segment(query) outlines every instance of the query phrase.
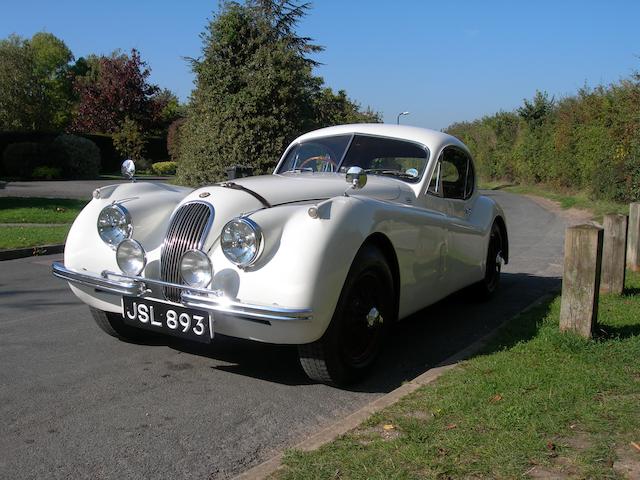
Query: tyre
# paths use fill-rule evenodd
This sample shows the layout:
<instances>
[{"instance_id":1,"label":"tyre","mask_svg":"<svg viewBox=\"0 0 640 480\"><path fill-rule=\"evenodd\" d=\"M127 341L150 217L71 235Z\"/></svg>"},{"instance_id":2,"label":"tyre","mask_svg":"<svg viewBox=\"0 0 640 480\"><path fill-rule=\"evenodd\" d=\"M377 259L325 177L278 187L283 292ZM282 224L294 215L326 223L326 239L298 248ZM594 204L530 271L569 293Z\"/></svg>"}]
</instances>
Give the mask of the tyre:
<instances>
[{"instance_id":1,"label":"tyre","mask_svg":"<svg viewBox=\"0 0 640 480\"><path fill-rule=\"evenodd\" d=\"M342 386L352 383L360 379L369 371L379 354L390 327L397 317L396 297L391 271L384 256L376 247L369 245L363 247L358 253L349 271L330 324L322 337L313 343L298 346L300 363L308 377L315 381Z\"/></svg>"},{"instance_id":2,"label":"tyre","mask_svg":"<svg viewBox=\"0 0 640 480\"><path fill-rule=\"evenodd\" d=\"M123 340L134 341L141 340L149 336L149 333L137 328L135 328L125 324L121 315L117 313L107 312L90 307L90 310L95 322L104 332L113 337Z\"/></svg>"},{"instance_id":3,"label":"tyre","mask_svg":"<svg viewBox=\"0 0 640 480\"><path fill-rule=\"evenodd\" d=\"M479 299L484 300L489 299L495 292L499 286L502 266L504 262L503 257L503 249L504 241L501 230L495 222L491 230L487 254L485 272L484 278L476 285L476 289Z\"/></svg>"}]
</instances>

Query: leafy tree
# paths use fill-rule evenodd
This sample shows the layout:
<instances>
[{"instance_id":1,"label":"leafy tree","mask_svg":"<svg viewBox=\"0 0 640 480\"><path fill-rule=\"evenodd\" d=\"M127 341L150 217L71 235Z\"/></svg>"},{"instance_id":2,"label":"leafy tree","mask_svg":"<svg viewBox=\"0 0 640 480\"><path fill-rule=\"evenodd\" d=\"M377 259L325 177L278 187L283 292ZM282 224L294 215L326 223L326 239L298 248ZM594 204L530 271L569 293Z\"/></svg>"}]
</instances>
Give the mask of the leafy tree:
<instances>
[{"instance_id":1,"label":"leafy tree","mask_svg":"<svg viewBox=\"0 0 640 480\"><path fill-rule=\"evenodd\" d=\"M49 129L49 116L44 86L40 81L36 72L34 56L28 41L16 35L11 35L8 39L0 40L0 129L5 131L18 130L38 130Z\"/></svg>"},{"instance_id":2,"label":"leafy tree","mask_svg":"<svg viewBox=\"0 0 640 480\"><path fill-rule=\"evenodd\" d=\"M153 128L158 124L161 112L164 106L156 97L160 90L159 87L148 82L150 71L145 62L142 61L137 50L133 49L130 54L115 53L108 57L100 57L88 70L86 75L76 77L74 88L79 99L72 126L73 130L83 132L112 133L120 129L127 118L146 131Z\"/></svg>"},{"instance_id":3,"label":"leafy tree","mask_svg":"<svg viewBox=\"0 0 640 480\"><path fill-rule=\"evenodd\" d=\"M69 63L74 60L74 56L64 42L52 34L44 32L38 32L31 38L30 43L34 61L35 74L41 83L45 93L47 106L50 113L50 127L55 130L63 129L70 122L73 94Z\"/></svg>"},{"instance_id":4,"label":"leafy tree","mask_svg":"<svg viewBox=\"0 0 640 480\"><path fill-rule=\"evenodd\" d=\"M112 137L114 146L119 153L124 157L136 160L140 163L144 156L145 142L144 136L140 125L133 119L126 117L118 129L113 132Z\"/></svg>"},{"instance_id":5,"label":"leafy tree","mask_svg":"<svg viewBox=\"0 0 640 480\"><path fill-rule=\"evenodd\" d=\"M298 36L295 30L298 22L307 12L309 4L301 4L288 0L248 0L244 3L224 2L203 33L203 54L201 59L191 59L192 67L196 75L196 87L192 95L186 122L181 128L180 162L178 172L179 181L194 185L209 183L224 178L225 167L235 164L251 166L257 174L271 171L286 145L299 134L316 127L349 121L376 121L380 118L372 111L360 112L358 105L350 101L343 91L336 94L322 86L322 79L313 75L312 70L317 63L308 56L323 49L312 43L311 38Z\"/></svg>"},{"instance_id":6,"label":"leafy tree","mask_svg":"<svg viewBox=\"0 0 640 480\"><path fill-rule=\"evenodd\" d=\"M536 91L536 93L532 101L524 99L524 105L516 110L518 113L530 127L534 128L542 125L550 114L553 112L555 101L554 97L550 98L547 92Z\"/></svg>"}]
</instances>

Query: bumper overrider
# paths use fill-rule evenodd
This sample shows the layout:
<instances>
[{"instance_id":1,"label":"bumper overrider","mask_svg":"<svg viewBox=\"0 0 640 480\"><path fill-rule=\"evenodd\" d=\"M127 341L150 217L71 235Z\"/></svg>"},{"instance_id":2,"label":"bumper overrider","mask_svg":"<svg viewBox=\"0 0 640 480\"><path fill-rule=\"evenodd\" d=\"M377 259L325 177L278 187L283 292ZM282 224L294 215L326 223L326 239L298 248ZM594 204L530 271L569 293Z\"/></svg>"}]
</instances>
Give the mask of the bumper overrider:
<instances>
[{"instance_id":1,"label":"bumper overrider","mask_svg":"<svg viewBox=\"0 0 640 480\"><path fill-rule=\"evenodd\" d=\"M145 297L152 291L150 287L172 287L180 290L181 304L185 306L223 314L244 319L270 323L272 321L308 321L312 319L312 310L304 308L286 308L275 305L256 305L244 303L229 299L219 290L201 289L138 276L132 276L108 271L104 271L99 275L84 271L82 272L67 268L61 262L53 262L52 267L52 272L54 276L75 284L93 288L98 291L119 295L137 297Z\"/></svg>"}]
</instances>

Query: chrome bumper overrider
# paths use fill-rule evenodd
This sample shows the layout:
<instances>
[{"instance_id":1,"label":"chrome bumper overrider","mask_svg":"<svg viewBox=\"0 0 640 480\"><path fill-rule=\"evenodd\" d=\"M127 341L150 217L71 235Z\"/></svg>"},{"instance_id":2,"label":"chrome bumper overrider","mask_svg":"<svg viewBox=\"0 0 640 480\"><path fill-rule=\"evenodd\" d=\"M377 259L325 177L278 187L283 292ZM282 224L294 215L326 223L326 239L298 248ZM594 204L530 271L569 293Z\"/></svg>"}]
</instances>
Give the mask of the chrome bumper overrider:
<instances>
[{"instance_id":1,"label":"chrome bumper overrider","mask_svg":"<svg viewBox=\"0 0 640 480\"><path fill-rule=\"evenodd\" d=\"M175 287L181 290L181 304L188 307L196 308L242 318L263 321L289 321L293 320L302 321L312 319L312 311L308 309L301 309L285 308L274 305L253 305L231 300L218 290L199 289L191 287L138 276L131 276L108 271L104 271L101 275L69 269L59 262L53 262L52 267L52 272L54 276L73 283L94 288L99 291L121 295L142 297L150 292L149 286Z\"/></svg>"}]
</instances>

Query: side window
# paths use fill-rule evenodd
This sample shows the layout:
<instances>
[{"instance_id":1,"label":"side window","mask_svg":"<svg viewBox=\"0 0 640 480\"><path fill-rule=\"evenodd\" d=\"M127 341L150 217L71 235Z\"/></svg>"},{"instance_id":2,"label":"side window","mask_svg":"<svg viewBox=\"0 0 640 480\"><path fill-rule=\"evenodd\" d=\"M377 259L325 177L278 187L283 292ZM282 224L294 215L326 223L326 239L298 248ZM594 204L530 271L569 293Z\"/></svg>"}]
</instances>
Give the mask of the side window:
<instances>
[{"instance_id":1,"label":"side window","mask_svg":"<svg viewBox=\"0 0 640 480\"><path fill-rule=\"evenodd\" d=\"M445 198L458 199L467 199L472 195L474 187L475 178L472 163L467 154L461 150L453 147L447 147L443 153L441 163L442 191Z\"/></svg>"}]
</instances>

